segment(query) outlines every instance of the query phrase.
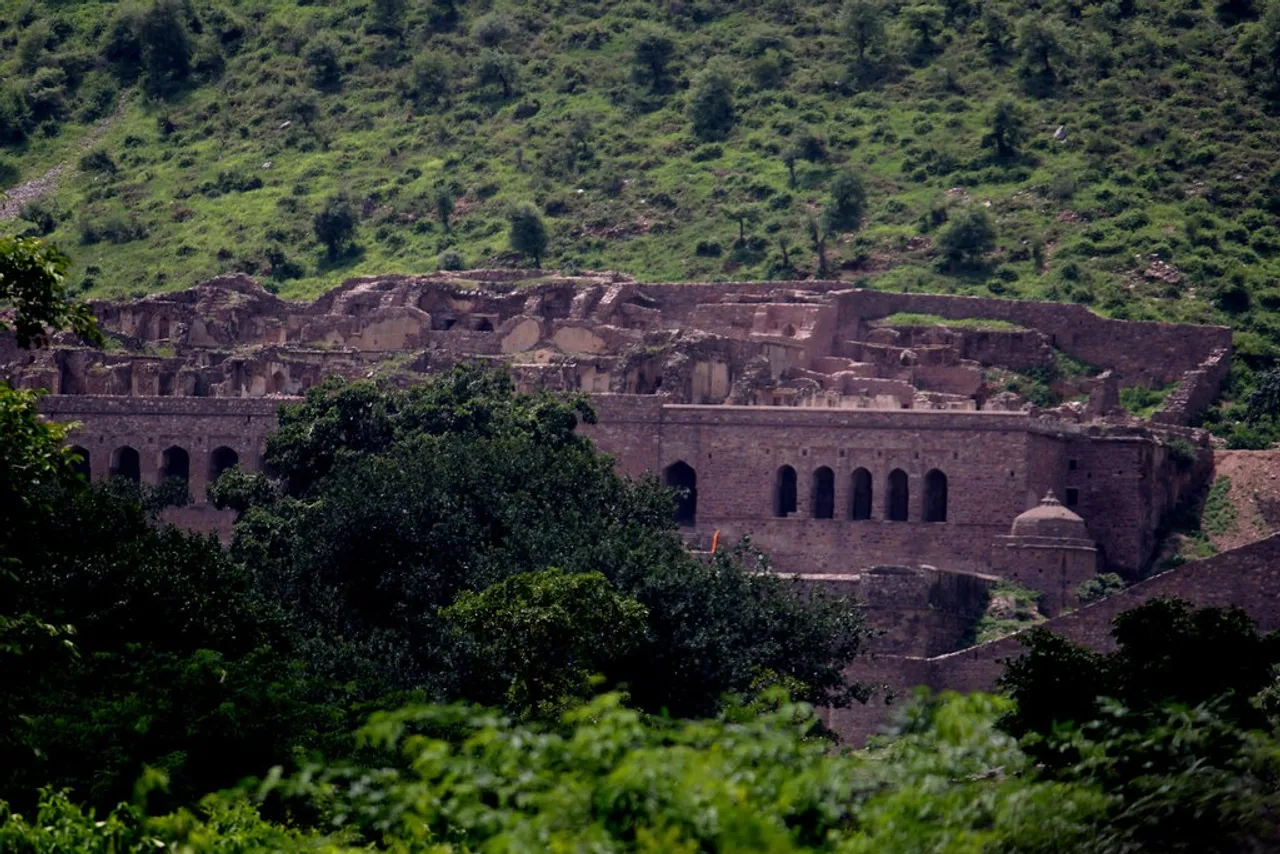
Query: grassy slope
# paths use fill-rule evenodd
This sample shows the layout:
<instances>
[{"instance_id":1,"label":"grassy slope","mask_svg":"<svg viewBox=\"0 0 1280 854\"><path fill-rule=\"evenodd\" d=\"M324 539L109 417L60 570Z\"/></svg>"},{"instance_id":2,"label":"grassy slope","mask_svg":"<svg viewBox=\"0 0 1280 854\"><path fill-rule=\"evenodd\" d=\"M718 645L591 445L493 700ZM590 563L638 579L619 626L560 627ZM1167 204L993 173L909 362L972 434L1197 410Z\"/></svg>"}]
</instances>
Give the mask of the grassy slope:
<instances>
[{"instance_id":1,"label":"grassy slope","mask_svg":"<svg viewBox=\"0 0 1280 854\"><path fill-rule=\"evenodd\" d=\"M1016 3L949 4L938 52L916 51L902 3L890 2L884 56L861 84L834 3L766 2L506 2L466 5L451 32L427 23L437 6L410 3L394 36L369 32L370 7L353 1L313 7L253 0L194 0L197 48L222 56L225 71L195 76L185 89L160 101L126 85L127 107L101 145L119 165L116 174L74 174L54 199L64 219L51 237L70 250L93 293L120 295L188 285L219 272L242 269L275 278L283 295L312 297L350 274L434 270L438 252L455 247L470 267L516 261L506 250L505 212L512 201L531 199L553 212L548 267L620 269L646 279L761 278L781 274L778 238L788 239L800 273L815 270L804 220L823 205L830 176L847 166L866 177L871 203L863 231L832 237L830 251L848 279L867 277L872 286L1076 300L1118 317L1236 321L1255 334L1251 349L1268 352L1280 326L1280 266L1279 173L1280 127L1265 98L1249 89L1235 43L1252 23L1225 26L1212 5L1154 2L1091 4L1054 0L1035 11ZM0 74L23 86L14 47L34 18L53 22L56 36L42 61L57 65L65 52L96 60L114 3L6 2L0 40ZM1043 98L1030 95L1015 53L994 63L980 44L988 5L1016 27L1030 14L1063 27L1062 79ZM916 241L930 208L989 203L1000 229L999 249L982 269L952 273ZM716 150L694 140L687 120L688 85L710 60L734 78L738 123ZM521 77L510 99L478 81L475 22L485 13L507 16L513 26L500 47L518 60ZM311 234L311 217L328 195L342 189L362 208L356 251L330 262ZM631 79L635 35L645 27L664 27L677 44L671 93L653 97ZM1030 138L1016 162L996 163L980 144L993 102L1004 95L1017 99L1029 118ZM11 148L6 154L28 179L70 151L83 130L73 84L61 134ZM448 56L453 79L447 105L418 107L403 95L412 59L430 49ZM313 88L304 56L310 42L327 34L342 40L343 80L334 92ZM827 160L798 163L795 189L779 154L806 128L826 142ZM142 227L146 238L84 245L81 226L114 219ZM455 229L446 235L430 211L433 188L443 181L460 194ZM756 247L732 248L737 229L725 209L755 203L761 221L748 227ZM1147 281L1139 274L1156 251L1184 272L1180 285ZM1220 310L1222 283L1234 274L1248 294L1249 309L1231 316ZM248 192L200 191L224 174L265 184ZM576 164L565 163L571 128L580 119L592 128ZM791 68L776 86L753 79L762 56ZM1043 244L1048 263L1039 271L1031 258L1033 243ZM720 244L718 258L695 253L699 240ZM1110 71L1099 71L1098 42L1107 43ZM177 126L166 138L157 127L162 114ZM1059 124L1070 132L1064 144L1050 139ZM312 123L299 118L308 104L318 112Z\"/></svg>"}]
</instances>

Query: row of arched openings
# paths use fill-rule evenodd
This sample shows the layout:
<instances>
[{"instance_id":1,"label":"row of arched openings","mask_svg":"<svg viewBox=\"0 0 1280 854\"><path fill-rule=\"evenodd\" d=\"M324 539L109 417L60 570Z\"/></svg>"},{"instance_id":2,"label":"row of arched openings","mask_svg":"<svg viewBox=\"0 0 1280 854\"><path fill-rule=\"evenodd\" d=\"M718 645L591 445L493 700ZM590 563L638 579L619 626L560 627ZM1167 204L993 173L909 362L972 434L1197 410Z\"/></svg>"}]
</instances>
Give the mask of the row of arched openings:
<instances>
[{"instance_id":1,"label":"row of arched openings","mask_svg":"<svg viewBox=\"0 0 1280 854\"><path fill-rule=\"evenodd\" d=\"M664 485L675 490L675 521L682 526L695 526L697 514L697 472L685 461L678 461L664 469L662 481ZM810 482L809 507L811 518L832 519L836 518L835 473L830 467L823 466L814 470ZM947 522L948 489L947 476L941 470L934 469L925 474L922 522ZM884 481L886 490L885 517L887 521L908 521L910 509L910 486L907 474L902 469L893 469ZM846 518L853 520L871 520L873 511L873 477L866 468L858 468L852 473ZM778 468L773 494L773 514L778 517L786 517L798 511L798 477L795 469L788 464Z\"/></svg>"},{"instance_id":2,"label":"row of arched openings","mask_svg":"<svg viewBox=\"0 0 1280 854\"><path fill-rule=\"evenodd\" d=\"M809 509L812 519L832 519L836 517L835 474L830 467L822 466L812 472L810 482ZM922 522L943 522L947 520L948 487L946 474L934 468L925 475ZM846 517L851 520L868 520L872 518L874 490L872 474L863 467L852 472ZM909 521L910 487L907 474L902 469L893 469L886 478L885 519L889 521ZM773 513L776 517L786 517L798 511L798 477L795 469L788 464L778 468L774 486Z\"/></svg>"},{"instance_id":3,"label":"row of arched openings","mask_svg":"<svg viewBox=\"0 0 1280 854\"><path fill-rule=\"evenodd\" d=\"M123 446L112 450L108 472L110 477L117 477L136 482L141 482L141 457L139 451L129 446ZM190 481L191 471L191 459L188 451L178 446L172 446L164 450L161 460L160 479L176 479L185 483ZM220 446L210 454L207 471L210 482L239 463L238 453L232 448ZM73 446L71 450L78 456L75 466L76 471L88 480L92 471L90 451L82 446Z\"/></svg>"}]
</instances>

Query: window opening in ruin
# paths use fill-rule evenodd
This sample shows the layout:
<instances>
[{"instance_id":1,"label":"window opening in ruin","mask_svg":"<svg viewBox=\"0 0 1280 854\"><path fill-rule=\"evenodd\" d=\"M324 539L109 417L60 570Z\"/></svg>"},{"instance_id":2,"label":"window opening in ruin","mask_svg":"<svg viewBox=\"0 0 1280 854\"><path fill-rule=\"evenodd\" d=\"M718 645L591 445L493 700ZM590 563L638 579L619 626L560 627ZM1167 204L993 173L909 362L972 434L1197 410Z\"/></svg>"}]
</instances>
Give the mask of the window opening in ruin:
<instances>
[{"instance_id":1,"label":"window opening in ruin","mask_svg":"<svg viewBox=\"0 0 1280 854\"><path fill-rule=\"evenodd\" d=\"M208 477L210 482L214 481L224 472L237 465L239 461L237 452L229 447L222 446L215 449L210 457L209 473Z\"/></svg>"},{"instance_id":2,"label":"window opening in ruin","mask_svg":"<svg viewBox=\"0 0 1280 854\"><path fill-rule=\"evenodd\" d=\"M934 469L927 473L925 479L924 522L947 522L948 483L946 475L941 471Z\"/></svg>"},{"instance_id":3,"label":"window opening in ruin","mask_svg":"<svg viewBox=\"0 0 1280 854\"><path fill-rule=\"evenodd\" d=\"M873 494L872 479L870 472L864 468L857 468L852 475L852 486L850 502L850 519L855 520L871 520Z\"/></svg>"},{"instance_id":4,"label":"window opening in ruin","mask_svg":"<svg viewBox=\"0 0 1280 854\"><path fill-rule=\"evenodd\" d=\"M1067 488L1065 491L1065 505L1068 507L1073 507L1077 505L1079 501L1079 490L1075 488Z\"/></svg>"},{"instance_id":5,"label":"window opening in ruin","mask_svg":"<svg viewBox=\"0 0 1280 854\"><path fill-rule=\"evenodd\" d=\"M1074 459L1070 459L1068 462L1068 470L1073 471L1077 470L1078 461Z\"/></svg>"},{"instance_id":6,"label":"window opening in ruin","mask_svg":"<svg viewBox=\"0 0 1280 854\"><path fill-rule=\"evenodd\" d=\"M126 446L116 449L112 454L110 469L110 476L123 478L135 482L140 482L140 457L139 452L131 447Z\"/></svg>"},{"instance_id":7,"label":"window opening in ruin","mask_svg":"<svg viewBox=\"0 0 1280 854\"><path fill-rule=\"evenodd\" d=\"M909 493L908 479L905 472L899 469L895 469L888 474L887 485L887 512L886 517L888 521L908 521Z\"/></svg>"},{"instance_id":8,"label":"window opening in ruin","mask_svg":"<svg viewBox=\"0 0 1280 854\"><path fill-rule=\"evenodd\" d=\"M482 332L491 332L495 330L492 323L488 318L482 318L475 324L475 331Z\"/></svg>"},{"instance_id":9,"label":"window opening in ruin","mask_svg":"<svg viewBox=\"0 0 1280 854\"><path fill-rule=\"evenodd\" d=\"M790 338L794 338L796 334L796 328L791 324L787 324L782 331L784 336Z\"/></svg>"},{"instance_id":10,"label":"window opening in ruin","mask_svg":"<svg viewBox=\"0 0 1280 854\"><path fill-rule=\"evenodd\" d=\"M164 450L162 458L162 468L161 475L163 479L177 479L185 483L189 482L190 468L190 458L187 450L174 446Z\"/></svg>"},{"instance_id":11,"label":"window opening in ruin","mask_svg":"<svg viewBox=\"0 0 1280 854\"><path fill-rule=\"evenodd\" d=\"M691 466L681 460L665 468L663 475L664 485L676 490L674 518L679 525L692 526L696 524L697 499L696 472Z\"/></svg>"},{"instance_id":12,"label":"window opening in ruin","mask_svg":"<svg viewBox=\"0 0 1280 854\"><path fill-rule=\"evenodd\" d=\"M87 480L91 478L90 452L85 448L81 446L73 446L71 449L72 453L77 454L80 458L74 462L72 466L73 470Z\"/></svg>"},{"instance_id":13,"label":"window opening in ruin","mask_svg":"<svg viewBox=\"0 0 1280 854\"><path fill-rule=\"evenodd\" d=\"M287 389L287 379L285 375L282 371L275 371L272 376L272 389L274 393L281 394L286 393Z\"/></svg>"},{"instance_id":14,"label":"window opening in ruin","mask_svg":"<svg viewBox=\"0 0 1280 854\"><path fill-rule=\"evenodd\" d=\"M456 318L448 317L437 317L432 317L432 329L436 331L448 331L456 324Z\"/></svg>"},{"instance_id":15,"label":"window opening in ruin","mask_svg":"<svg viewBox=\"0 0 1280 854\"><path fill-rule=\"evenodd\" d=\"M831 468L823 466L813 472L811 488L810 504L812 517L816 519L834 519L834 474Z\"/></svg>"},{"instance_id":16,"label":"window opening in ruin","mask_svg":"<svg viewBox=\"0 0 1280 854\"><path fill-rule=\"evenodd\" d=\"M774 494L774 515L778 517L785 517L797 511L797 477L795 469L787 464L777 470Z\"/></svg>"}]
</instances>

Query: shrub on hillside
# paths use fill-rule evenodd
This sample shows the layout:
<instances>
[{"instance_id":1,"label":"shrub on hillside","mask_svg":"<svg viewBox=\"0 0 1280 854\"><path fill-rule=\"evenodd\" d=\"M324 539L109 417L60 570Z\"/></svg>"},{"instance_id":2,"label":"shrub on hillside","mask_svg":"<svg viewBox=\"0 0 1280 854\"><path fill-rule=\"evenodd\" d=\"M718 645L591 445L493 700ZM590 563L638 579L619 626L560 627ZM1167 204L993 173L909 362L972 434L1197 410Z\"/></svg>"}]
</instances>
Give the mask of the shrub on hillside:
<instances>
[{"instance_id":1,"label":"shrub on hillside","mask_svg":"<svg viewBox=\"0 0 1280 854\"><path fill-rule=\"evenodd\" d=\"M693 131L696 137L703 141L714 141L723 139L729 135L736 121L732 80L722 71L714 68L706 71L699 77L691 93L688 109Z\"/></svg>"},{"instance_id":2,"label":"shrub on hillside","mask_svg":"<svg viewBox=\"0 0 1280 854\"><path fill-rule=\"evenodd\" d=\"M316 237L325 247L330 259L337 258L348 246L354 238L357 221L356 212L347 195L340 193L330 197L319 212L313 217L313 231Z\"/></svg>"},{"instance_id":3,"label":"shrub on hillside","mask_svg":"<svg viewBox=\"0 0 1280 854\"><path fill-rule=\"evenodd\" d=\"M830 187L828 202L823 211L823 228L827 232L855 230L860 227L862 218L866 211L867 199L865 184L859 175L849 170L843 170L833 180Z\"/></svg>"},{"instance_id":4,"label":"shrub on hillside","mask_svg":"<svg viewBox=\"0 0 1280 854\"><path fill-rule=\"evenodd\" d=\"M940 231L936 242L950 266L972 266L980 263L984 255L995 248L997 233L994 221L984 208L976 206L970 206L949 217L948 225Z\"/></svg>"}]
</instances>

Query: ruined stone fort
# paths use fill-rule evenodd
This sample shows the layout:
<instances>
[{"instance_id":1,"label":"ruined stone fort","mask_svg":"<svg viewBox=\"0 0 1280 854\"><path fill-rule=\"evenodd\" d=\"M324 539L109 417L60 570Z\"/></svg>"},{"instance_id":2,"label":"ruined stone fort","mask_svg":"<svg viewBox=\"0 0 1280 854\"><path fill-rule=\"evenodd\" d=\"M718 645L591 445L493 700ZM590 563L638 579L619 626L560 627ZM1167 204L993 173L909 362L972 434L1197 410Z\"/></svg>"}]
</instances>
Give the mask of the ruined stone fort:
<instances>
[{"instance_id":1,"label":"ruined stone fort","mask_svg":"<svg viewBox=\"0 0 1280 854\"><path fill-rule=\"evenodd\" d=\"M227 467L257 470L279 406L332 375L407 383L465 360L508 366L522 391L543 388L588 393L599 415L589 434L630 475L654 474L681 491L675 515L692 549L749 535L781 571L860 596L883 635L876 640L877 675L892 683L953 684L932 669L960 649L991 584L1002 577L1042 592L1046 613L1077 621L1100 606L1075 610L1078 585L1103 570L1136 582L1152 571L1165 519L1206 487L1214 461L1207 433L1187 426L1217 395L1231 363L1228 328L1110 320L1078 305L852 289L840 281L642 284L618 275L524 279L512 270L352 279L308 304L278 299L247 276L222 277L186 291L94 306L110 342L101 350L68 341L34 353L0 339L0 375L19 387L49 389L42 405L49 418L80 423L73 436L90 476L187 480L194 503L172 511L174 522L226 533L231 519L207 504L204 487ZM1120 408L1120 390L1139 385L1168 392L1145 419Z\"/></svg>"}]
</instances>

